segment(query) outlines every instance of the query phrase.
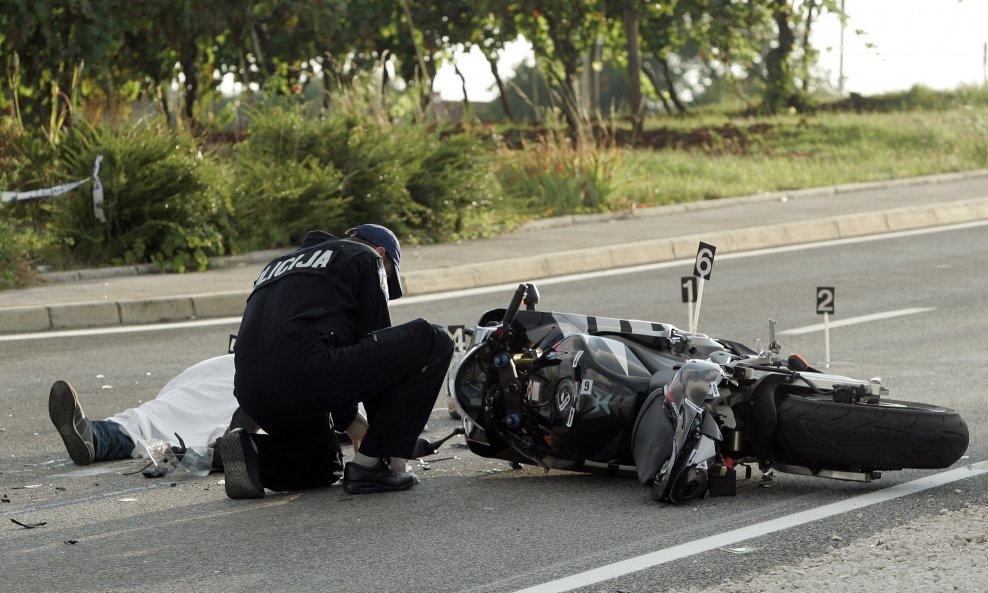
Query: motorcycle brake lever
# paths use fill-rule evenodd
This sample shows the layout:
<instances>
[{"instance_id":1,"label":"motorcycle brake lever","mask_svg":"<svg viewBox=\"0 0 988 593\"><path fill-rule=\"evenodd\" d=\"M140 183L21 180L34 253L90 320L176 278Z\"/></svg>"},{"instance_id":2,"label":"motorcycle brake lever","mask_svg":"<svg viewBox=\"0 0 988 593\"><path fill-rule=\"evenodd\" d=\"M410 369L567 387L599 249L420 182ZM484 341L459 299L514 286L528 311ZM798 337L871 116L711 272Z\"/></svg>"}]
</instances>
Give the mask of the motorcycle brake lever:
<instances>
[{"instance_id":1,"label":"motorcycle brake lever","mask_svg":"<svg viewBox=\"0 0 988 593\"><path fill-rule=\"evenodd\" d=\"M781 349L781 343L777 340L776 333L776 328L778 321L773 319L769 319L769 343L768 347L770 352L777 356Z\"/></svg>"}]
</instances>

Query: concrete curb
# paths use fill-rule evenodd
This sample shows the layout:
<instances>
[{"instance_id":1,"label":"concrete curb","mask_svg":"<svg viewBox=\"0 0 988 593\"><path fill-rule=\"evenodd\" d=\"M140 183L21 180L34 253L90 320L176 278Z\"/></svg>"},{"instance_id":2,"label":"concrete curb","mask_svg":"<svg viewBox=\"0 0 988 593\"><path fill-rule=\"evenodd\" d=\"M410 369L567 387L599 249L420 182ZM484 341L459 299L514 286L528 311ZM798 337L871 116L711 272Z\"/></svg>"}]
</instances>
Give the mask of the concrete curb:
<instances>
[{"instance_id":1,"label":"concrete curb","mask_svg":"<svg viewBox=\"0 0 988 593\"><path fill-rule=\"evenodd\" d=\"M40 279L46 282L66 283L80 281L96 280L115 277L157 274L161 272L155 264L136 264L134 265L87 269L57 272L47 272L39 274ZM225 256L210 258L209 265L210 269L221 269L233 267L240 265L266 263L283 254L285 250L269 250L255 252L234 256Z\"/></svg>"},{"instance_id":2,"label":"concrete curb","mask_svg":"<svg viewBox=\"0 0 988 593\"><path fill-rule=\"evenodd\" d=\"M692 212L748 204L799 199L841 194L850 192L941 183L974 178L988 177L988 169L907 178L901 178L886 180L761 193L752 195L633 209L599 214L571 215L529 221L521 226L521 230L535 230L595 222L660 216L673 212Z\"/></svg>"},{"instance_id":3,"label":"concrete curb","mask_svg":"<svg viewBox=\"0 0 988 593\"><path fill-rule=\"evenodd\" d=\"M561 275L588 272L695 257L698 241L716 244L719 254L864 236L983 220L988 220L988 197L928 207L906 207L892 210L770 225L629 243L603 248L580 249L550 254L416 272L403 274L407 295L423 294Z\"/></svg>"},{"instance_id":4,"label":"concrete curb","mask_svg":"<svg viewBox=\"0 0 988 593\"><path fill-rule=\"evenodd\" d=\"M598 222L662 216L674 212L692 212L722 208L731 206L834 195L848 192L942 183L966 179L988 177L988 169L925 176L771 192L745 196L632 209L614 212L582 215L570 215L530 221L522 225L520 230L529 231ZM46 282L69 282L94 280L116 277L159 273L158 267L150 263L125 266L42 273L38 276ZM285 249L277 249L249 253L233 256L210 257L209 269L222 269L242 265L264 264L283 254Z\"/></svg>"},{"instance_id":5,"label":"concrete curb","mask_svg":"<svg viewBox=\"0 0 988 593\"><path fill-rule=\"evenodd\" d=\"M768 225L628 243L602 248L589 248L461 266L454 266L404 274L405 294L410 296L530 280L541 278L693 258L700 240L717 246L719 254L880 234L977 221L988 220L988 197L931 206L911 207L782 224ZM249 291L226 292L131 300L89 302L46 306L0 308L0 333L11 333L142 324L237 316L242 313Z\"/></svg>"},{"instance_id":6,"label":"concrete curb","mask_svg":"<svg viewBox=\"0 0 988 593\"><path fill-rule=\"evenodd\" d=\"M98 301L42 306L0 308L0 333L23 333L84 328L135 325L237 316L241 315L250 291L232 291L228 292L141 299L110 301Z\"/></svg>"}]
</instances>

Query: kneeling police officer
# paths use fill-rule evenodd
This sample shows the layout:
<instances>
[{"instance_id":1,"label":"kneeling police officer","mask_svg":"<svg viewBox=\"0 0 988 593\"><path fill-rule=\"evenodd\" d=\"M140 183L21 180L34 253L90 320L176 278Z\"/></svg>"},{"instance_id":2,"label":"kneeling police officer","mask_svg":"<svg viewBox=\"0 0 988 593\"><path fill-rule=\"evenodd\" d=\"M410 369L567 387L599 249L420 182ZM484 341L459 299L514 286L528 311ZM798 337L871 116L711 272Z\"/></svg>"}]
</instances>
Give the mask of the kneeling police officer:
<instances>
[{"instance_id":1,"label":"kneeling police officer","mask_svg":"<svg viewBox=\"0 0 988 593\"><path fill-rule=\"evenodd\" d=\"M235 346L235 394L240 406L267 434L249 434L237 429L218 441L224 464L226 493L232 498L263 498L265 489L290 490L331 485L338 480L342 458L332 422L352 435L362 433L361 427L369 424L352 461L343 468L343 489L350 493L369 493L409 489L417 480L409 473L392 471L389 458L411 458L415 444L428 419L452 357L453 343L445 329L420 319L392 327L387 300L400 298L402 291L399 275L400 245L394 233L381 225L366 224L350 229L342 239L321 231L309 232L301 248L271 261L261 272L248 299ZM358 413L357 404L362 401L367 412L366 422Z\"/></svg>"}]
</instances>

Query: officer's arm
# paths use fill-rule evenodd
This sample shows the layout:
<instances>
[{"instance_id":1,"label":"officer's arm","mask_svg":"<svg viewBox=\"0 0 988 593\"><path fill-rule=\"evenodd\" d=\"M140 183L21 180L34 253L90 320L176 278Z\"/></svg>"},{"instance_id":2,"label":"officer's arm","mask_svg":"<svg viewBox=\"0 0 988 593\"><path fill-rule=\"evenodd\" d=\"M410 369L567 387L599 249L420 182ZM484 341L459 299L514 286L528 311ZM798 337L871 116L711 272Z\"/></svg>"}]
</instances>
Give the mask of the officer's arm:
<instances>
[{"instance_id":1,"label":"officer's arm","mask_svg":"<svg viewBox=\"0 0 988 593\"><path fill-rule=\"evenodd\" d=\"M360 305L358 315L357 335L361 336L391 326L387 296L385 292L386 277L380 275L383 271L383 262L379 256L357 257L356 286L357 301Z\"/></svg>"}]
</instances>

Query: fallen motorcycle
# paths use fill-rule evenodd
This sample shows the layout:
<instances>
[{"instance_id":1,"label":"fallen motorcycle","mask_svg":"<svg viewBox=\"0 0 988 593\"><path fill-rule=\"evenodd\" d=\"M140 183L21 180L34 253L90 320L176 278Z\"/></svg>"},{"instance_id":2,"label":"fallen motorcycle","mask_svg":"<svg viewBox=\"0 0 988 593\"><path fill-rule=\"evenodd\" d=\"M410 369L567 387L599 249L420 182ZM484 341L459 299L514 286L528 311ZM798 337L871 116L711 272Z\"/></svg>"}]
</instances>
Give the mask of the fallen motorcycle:
<instances>
[{"instance_id":1,"label":"fallen motorcycle","mask_svg":"<svg viewBox=\"0 0 988 593\"><path fill-rule=\"evenodd\" d=\"M771 321L768 349L756 351L738 342L684 331L669 324L536 310L539 293L533 284L520 284L507 308L484 312L473 329L469 348L449 375L449 384L470 450L478 455L551 469L636 475L655 500L681 503L708 495L734 495L739 465L802 475L867 482L879 478L883 470L948 467L963 455L968 445L968 428L957 412L937 405L891 400L880 379L861 380L817 371L797 354L783 358Z\"/></svg>"}]
</instances>

